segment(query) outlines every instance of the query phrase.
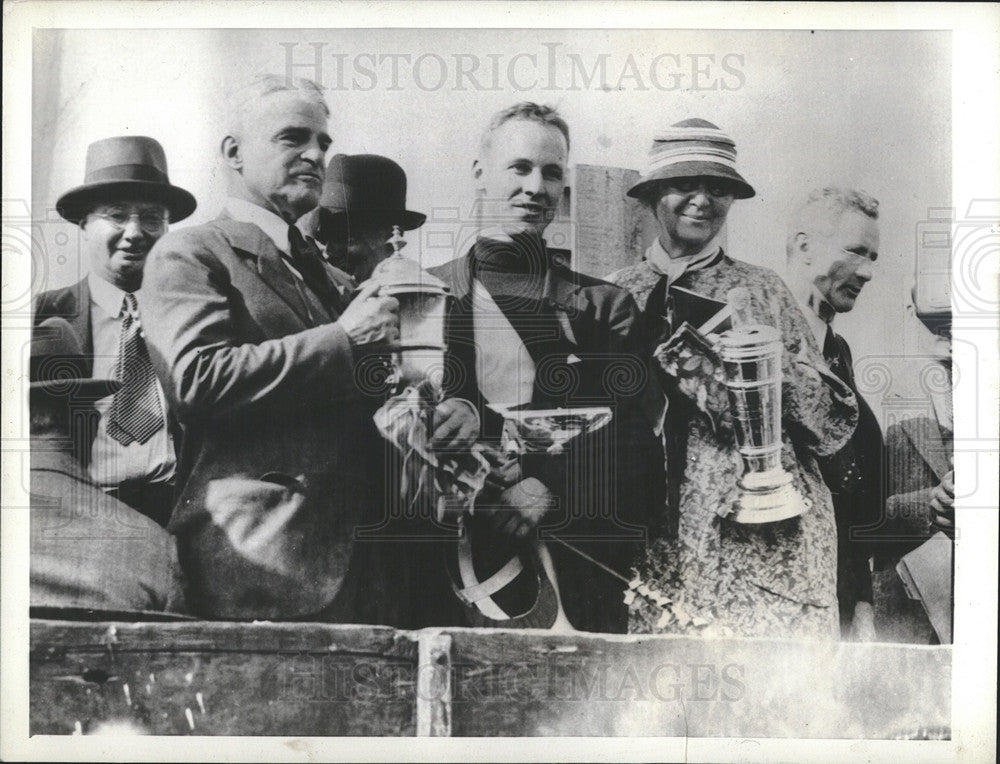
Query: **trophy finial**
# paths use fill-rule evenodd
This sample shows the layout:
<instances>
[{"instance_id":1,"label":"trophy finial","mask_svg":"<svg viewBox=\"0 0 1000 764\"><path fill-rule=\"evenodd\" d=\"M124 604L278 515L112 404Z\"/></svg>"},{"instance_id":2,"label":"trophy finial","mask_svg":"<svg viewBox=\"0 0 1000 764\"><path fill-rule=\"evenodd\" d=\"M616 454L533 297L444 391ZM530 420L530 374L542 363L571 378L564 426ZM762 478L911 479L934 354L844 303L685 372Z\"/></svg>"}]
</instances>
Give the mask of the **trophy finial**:
<instances>
[{"instance_id":1,"label":"trophy finial","mask_svg":"<svg viewBox=\"0 0 1000 764\"><path fill-rule=\"evenodd\" d=\"M402 235L400 227L394 224L392 236L386 241L393 248L393 252L395 255L399 255L402 248L406 246L407 243L405 239Z\"/></svg>"}]
</instances>

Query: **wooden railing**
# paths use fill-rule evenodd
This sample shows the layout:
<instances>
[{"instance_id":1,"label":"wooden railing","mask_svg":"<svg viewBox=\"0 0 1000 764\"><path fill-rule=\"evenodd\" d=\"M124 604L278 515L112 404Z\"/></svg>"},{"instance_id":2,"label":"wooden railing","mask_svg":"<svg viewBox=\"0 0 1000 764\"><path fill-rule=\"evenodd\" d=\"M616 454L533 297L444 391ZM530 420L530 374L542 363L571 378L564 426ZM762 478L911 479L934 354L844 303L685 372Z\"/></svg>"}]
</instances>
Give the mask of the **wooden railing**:
<instances>
[{"instance_id":1,"label":"wooden railing","mask_svg":"<svg viewBox=\"0 0 1000 764\"><path fill-rule=\"evenodd\" d=\"M112 724L116 730L154 734L323 736L354 735L427 736L628 735L848 738L949 738L951 722L951 648L944 647L754 640L717 640L662 636L628 636L466 629L399 631L387 627L284 623L127 623L32 620L30 662L30 728L32 734L90 734Z\"/></svg>"}]
</instances>

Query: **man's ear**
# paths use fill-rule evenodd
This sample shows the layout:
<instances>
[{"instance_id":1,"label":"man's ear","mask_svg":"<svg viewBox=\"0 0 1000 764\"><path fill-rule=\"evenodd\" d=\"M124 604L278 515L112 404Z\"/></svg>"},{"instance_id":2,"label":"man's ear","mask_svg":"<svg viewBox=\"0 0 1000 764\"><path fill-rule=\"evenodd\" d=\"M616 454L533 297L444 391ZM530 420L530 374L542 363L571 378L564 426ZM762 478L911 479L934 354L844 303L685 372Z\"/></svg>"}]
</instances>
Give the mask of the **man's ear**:
<instances>
[{"instance_id":1,"label":"man's ear","mask_svg":"<svg viewBox=\"0 0 1000 764\"><path fill-rule=\"evenodd\" d=\"M479 191L482 187L481 181L483 173L483 166L478 158L473 161L472 170L473 178L476 182L476 187Z\"/></svg>"},{"instance_id":2,"label":"man's ear","mask_svg":"<svg viewBox=\"0 0 1000 764\"><path fill-rule=\"evenodd\" d=\"M242 158L238 138L228 135L223 138L221 145L221 153L227 165L234 170L238 171L242 171Z\"/></svg>"}]
</instances>

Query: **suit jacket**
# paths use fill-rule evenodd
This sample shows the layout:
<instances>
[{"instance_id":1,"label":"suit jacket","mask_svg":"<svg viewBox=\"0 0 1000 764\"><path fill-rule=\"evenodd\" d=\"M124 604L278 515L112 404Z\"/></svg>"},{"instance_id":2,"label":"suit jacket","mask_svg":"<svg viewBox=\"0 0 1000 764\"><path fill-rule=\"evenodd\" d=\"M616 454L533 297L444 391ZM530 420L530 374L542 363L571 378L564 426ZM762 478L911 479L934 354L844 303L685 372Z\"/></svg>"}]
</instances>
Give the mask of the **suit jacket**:
<instances>
[{"instance_id":1,"label":"suit jacket","mask_svg":"<svg viewBox=\"0 0 1000 764\"><path fill-rule=\"evenodd\" d=\"M663 469L655 438L638 405L646 382L638 310L628 292L604 281L574 272L550 257L541 293L542 310L554 313L557 336L545 339L544 357L535 357L536 374L532 403L548 406L611 405L615 415L607 430L575 441L563 456L522 457L522 475L538 477L560 501L560 511L542 529L565 539L627 577L643 544L650 519L662 501ZM488 407L479 388L473 327L473 258L471 253L430 271L449 285L453 298L447 320L446 334L454 384L448 392L471 401L480 409L485 437L498 437L501 429L500 417ZM555 562L565 613L576 629L623 633L627 625L627 611L622 600L624 584L555 542L548 546Z\"/></svg>"},{"instance_id":2,"label":"suit jacket","mask_svg":"<svg viewBox=\"0 0 1000 764\"><path fill-rule=\"evenodd\" d=\"M886 454L889 481L885 517L878 530L879 544L873 581L876 631L880 640L924 644L936 642L936 636L921 603L910 599L905 590L895 567L901 557L921 544L933 535L931 502L933 489L953 467L952 432L930 417L914 417L890 426L886 436Z\"/></svg>"},{"instance_id":3,"label":"suit jacket","mask_svg":"<svg viewBox=\"0 0 1000 764\"><path fill-rule=\"evenodd\" d=\"M41 293L36 297L33 318L33 327L45 320L54 317L64 318L72 327L83 345L83 350L88 364L87 373L92 375L93 351L93 340L90 317L91 309L89 282L86 277L74 285Z\"/></svg>"},{"instance_id":4,"label":"suit jacket","mask_svg":"<svg viewBox=\"0 0 1000 764\"><path fill-rule=\"evenodd\" d=\"M879 524L884 509L883 468L884 447L881 429L874 413L857 391L850 347L843 337L834 333L837 357L833 363L837 372L856 394L858 405L858 425L845 447L831 456L820 459L821 471L832 495L838 530L838 599L840 607L842 630L850 625L857 601L872 603L872 579L868 560L874 551L870 538L865 542L865 527L870 531Z\"/></svg>"},{"instance_id":5,"label":"suit jacket","mask_svg":"<svg viewBox=\"0 0 1000 764\"><path fill-rule=\"evenodd\" d=\"M88 278L84 276L82 280L70 286L40 293L35 300L33 315L33 328L51 317L60 317L67 321L81 341L85 364L85 374L93 375L93 358L94 348L91 318L91 298ZM84 440L79 445L80 453L76 456L85 468L89 463L91 450L97 431L96 426L87 429ZM175 450L179 453L182 430L169 408L166 415L167 426L173 439Z\"/></svg>"},{"instance_id":6,"label":"suit jacket","mask_svg":"<svg viewBox=\"0 0 1000 764\"><path fill-rule=\"evenodd\" d=\"M193 612L210 618L315 618L352 621L357 570L353 537L356 524L383 508L380 470L384 449L371 418L381 390L365 388L355 377L355 356L333 308L328 309L283 265L280 252L259 227L223 215L213 222L167 234L154 246L146 265L141 309L152 362L186 434L178 466L179 495L170 528L178 536L180 560L189 580L188 602Z\"/></svg>"},{"instance_id":7,"label":"suit jacket","mask_svg":"<svg viewBox=\"0 0 1000 764\"><path fill-rule=\"evenodd\" d=\"M69 454L51 450L51 443L33 443L30 476L31 510L30 602L35 607L67 607L127 611L183 610L175 540L154 522L100 490L86 475L79 463Z\"/></svg>"}]
</instances>

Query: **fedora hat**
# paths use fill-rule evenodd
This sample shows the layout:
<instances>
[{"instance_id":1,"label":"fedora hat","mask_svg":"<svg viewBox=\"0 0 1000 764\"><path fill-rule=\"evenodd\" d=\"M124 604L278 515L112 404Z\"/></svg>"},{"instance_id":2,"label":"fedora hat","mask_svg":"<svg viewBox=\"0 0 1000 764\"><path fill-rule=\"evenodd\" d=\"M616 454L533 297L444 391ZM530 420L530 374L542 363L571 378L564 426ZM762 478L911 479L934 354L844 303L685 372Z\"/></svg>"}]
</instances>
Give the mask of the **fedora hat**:
<instances>
[{"instance_id":1,"label":"fedora hat","mask_svg":"<svg viewBox=\"0 0 1000 764\"><path fill-rule=\"evenodd\" d=\"M754 197L754 188L736 170L736 148L734 140L717 126L705 120L694 118L676 123L654 137L645 173L627 192L628 196L641 199L647 197L660 182L676 179L707 176L727 180L733 188L735 197L740 199Z\"/></svg>"},{"instance_id":2,"label":"fedora hat","mask_svg":"<svg viewBox=\"0 0 1000 764\"><path fill-rule=\"evenodd\" d=\"M115 393L122 385L115 379L92 378L88 372L90 365L83 351L82 342L70 324L64 318L52 317L43 321L33 329L30 346L29 388L32 393L39 392L62 398L80 398L99 399Z\"/></svg>"},{"instance_id":3,"label":"fedora hat","mask_svg":"<svg viewBox=\"0 0 1000 764\"><path fill-rule=\"evenodd\" d=\"M330 161L319 206L331 224L340 227L356 222L384 221L399 226L403 230L411 230L419 227L426 221L426 215L406 209L406 175L400 165L387 157L369 154L348 155L337 154Z\"/></svg>"},{"instance_id":4,"label":"fedora hat","mask_svg":"<svg viewBox=\"0 0 1000 764\"><path fill-rule=\"evenodd\" d=\"M118 136L100 140L90 144L87 151L84 183L64 193L55 205L62 218L78 224L95 205L130 198L134 198L163 204L169 210L171 223L189 217L196 207L196 200L190 192L169 183L166 160L162 146L153 138L142 136Z\"/></svg>"}]
</instances>

